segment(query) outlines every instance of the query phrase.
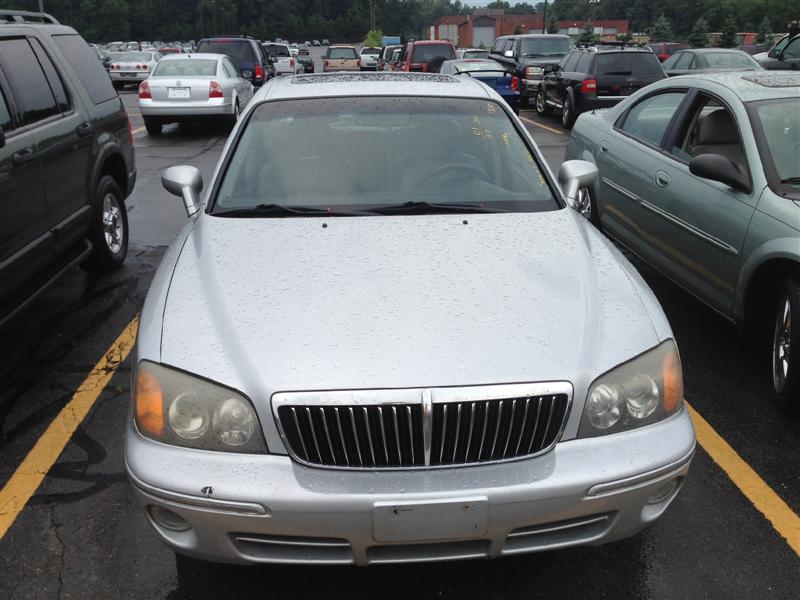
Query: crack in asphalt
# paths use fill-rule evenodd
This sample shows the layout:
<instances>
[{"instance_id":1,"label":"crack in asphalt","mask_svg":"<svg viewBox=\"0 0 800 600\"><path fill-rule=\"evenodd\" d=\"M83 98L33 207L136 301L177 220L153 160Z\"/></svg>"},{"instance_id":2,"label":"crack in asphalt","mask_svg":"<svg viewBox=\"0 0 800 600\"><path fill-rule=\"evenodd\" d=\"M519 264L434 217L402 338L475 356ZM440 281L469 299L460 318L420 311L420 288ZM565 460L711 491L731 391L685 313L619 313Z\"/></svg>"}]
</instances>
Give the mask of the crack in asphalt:
<instances>
[{"instance_id":1,"label":"crack in asphalt","mask_svg":"<svg viewBox=\"0 0 800 600\"><path fill-rule=\"evenodd\" d=\"M58 507L57 505L52 505L50 513L51 519L51 528L61 548L57 572L58 578L58 586L55 598L60 599L63 591L64 583L63 571L65 563L66 544L61 537L59 529L64 524L56 522L55 512Z\"/></svg>"}]
</instances>

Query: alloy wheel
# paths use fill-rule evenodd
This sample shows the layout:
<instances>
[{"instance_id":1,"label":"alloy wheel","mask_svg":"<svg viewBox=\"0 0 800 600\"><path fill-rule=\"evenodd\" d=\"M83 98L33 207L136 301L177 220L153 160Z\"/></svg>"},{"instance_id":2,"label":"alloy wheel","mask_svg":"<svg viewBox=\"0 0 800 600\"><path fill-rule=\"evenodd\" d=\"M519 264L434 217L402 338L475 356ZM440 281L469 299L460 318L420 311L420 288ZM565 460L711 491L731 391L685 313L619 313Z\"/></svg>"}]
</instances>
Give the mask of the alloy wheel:
<instances>
[{"instance_id":1,"label":"alloy wheel","mask_svg":"<svg viewBox=\"0 0 800 600\"><path fill-rule=\"evenodd\" d=\"M565 99L562 110L562 124L565 128L568 126L570 117L569 101Z\"/></svg>"},{"instance_id":2,"label":"alloy wheel","mask_svg":"<svg viewBox=\"0 0 800 600\"><path fill-rule=\"evenodd\" d=\"M791 322L792 318L791 309L791 302L789 296L784 296L780 302L776 320L773 343L773 385L776 393L780 394L784 391L789 374L791 359Z\"/></svg>"},{"instance_id":3,"label":"alloy wheel","mask_svg":"<svg viewBox=\"0 0 800 600\"><path fill-rule=\"evenodd\" d=\"M543 114L545 110L545 104L544 100L543 95L540 91L536 97L536 109L539 114Z\"/></svg>"},{"instance_id":4,"label":"alloy wheel","mask_svg":"<svg viewBox=\"0 0 800 600\"><path fill-rule=\"evenodd\" d=\"M123 247L124 235L123 221L120 208L119 202L115 195L111 193L107 193L103 199L102 218L102 224L105 241L110 252L117 255Z\"/></svg>"}]
</instances>

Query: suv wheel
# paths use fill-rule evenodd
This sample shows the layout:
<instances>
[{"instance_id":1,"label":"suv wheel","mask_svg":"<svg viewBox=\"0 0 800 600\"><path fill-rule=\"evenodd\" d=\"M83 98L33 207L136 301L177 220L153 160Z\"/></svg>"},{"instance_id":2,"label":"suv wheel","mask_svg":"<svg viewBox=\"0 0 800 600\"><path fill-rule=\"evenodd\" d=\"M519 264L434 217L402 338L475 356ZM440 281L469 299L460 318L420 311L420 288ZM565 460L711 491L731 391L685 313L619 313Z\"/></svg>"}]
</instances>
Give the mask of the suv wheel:
<instances>
[{"instance_id":1,"label":"suv wheel","mask_svg":"<svg viewBox=\"0 0 800 600\"><path fill-rule=\"evenodd\" d=\"M772 352L772 382L777 401L780 408L792 412L800 411L800 284L795 278L789 277L783 282L776 305L775 312Z\"/></svg>"},{"instance_id":2,"label":"suv wheel","mask_svg":"<svg viewBox=\"0 0 800 600\"><path fill-rule=\"evenodd\" d=\"M82 266L87 270L94 272L103 272L115 270L122 266L127 254L128 240L128 220L122 192L114 179L108 175L103 175L97 185L95 195L95 205L89 237L93 245L93 252Z\"/></svg>"},{"instance_id":3,"label":"suv wheel","mask_svg":"<svg viewBox=\"0 0 800 600\"><path fill-rule=\"evenodd\" d=\"M546 104L544 95L544 91L538 91L535 100L535 107L538 115L545 116L550 113L550 107Z\"/></svg>"},{"instance_id":4,"label":"suv wheel","mask_svg":"<svg viewBox=\"0 0 800 600\"><path fill-rule=\"evenodd\" d=\"M154 119L145 117L144 120L145 127L149 135L160 135L162 132L162 123Z\"/></svg>"},{"instance_id":5,"label":"suv wheel","mask_svg":"<svg viewBox=\"0 0 800 600\"><path fill-rule=\"evenodd\" d=\"M571 129L575 122L574 109L572 105L572 100L568 97L566 97L563 102L561 118L561 122L564 129Z\"/></svg>"}]
</instances>

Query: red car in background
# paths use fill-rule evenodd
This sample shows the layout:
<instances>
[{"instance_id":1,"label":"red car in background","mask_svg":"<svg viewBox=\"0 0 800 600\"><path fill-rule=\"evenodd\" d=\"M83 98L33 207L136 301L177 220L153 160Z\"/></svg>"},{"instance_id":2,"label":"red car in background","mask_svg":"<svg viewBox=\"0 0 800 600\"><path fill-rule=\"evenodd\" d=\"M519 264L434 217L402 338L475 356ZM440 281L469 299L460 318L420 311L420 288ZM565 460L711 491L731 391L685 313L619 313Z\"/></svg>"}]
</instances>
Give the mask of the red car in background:
<instances>
[{"instance_id":1,"label":"red car in background","mask_svg":"<svg viewBox=\"0 0 800 600\"><path fill-rule=\"evenodd\" d=\"M676 43L664 42L662 43L649 43L646 47L653 51L656 55L661 63L664 61L678 51L690 48L690 45L686 43Z\"/></svg>"},{"instance_id":2,"label":"red car in background","mask_svg":"<svg viewBox=\"0 0 800 600\"><path fill-rule=\"evenodd\" d=\"M400 57L396 70L411 72L437 72L445 60L450 60L456 57L455 47L450 41L442 40L432 40L430 41L416 41L407 43Z\"/></svg>"}]
</instances>

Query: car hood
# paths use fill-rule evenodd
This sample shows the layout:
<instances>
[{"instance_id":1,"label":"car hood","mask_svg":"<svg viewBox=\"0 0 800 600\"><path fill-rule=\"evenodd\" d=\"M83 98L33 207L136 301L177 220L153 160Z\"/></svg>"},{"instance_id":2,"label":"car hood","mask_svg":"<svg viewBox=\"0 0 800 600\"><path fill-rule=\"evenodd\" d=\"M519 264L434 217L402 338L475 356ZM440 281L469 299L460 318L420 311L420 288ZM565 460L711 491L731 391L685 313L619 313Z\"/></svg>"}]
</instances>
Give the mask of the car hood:
<instances>
[{"instance_id":1,"label":"car hood","mask_svg":"<svg viewBox=\"0 0 800 600\"><path fill-rule=\"evenodd\" d=\"M524 66L542 66L557 64L562 60L563 56L557 57L522 58L522 62Z\"/></svg>"},{"instance_id":2,"label":"car hood","mask_svg":"<svg viewBox=\"0 0 800 600\"><path fill-rule=\"evenodd\" d=\"M666 322L654 298L641 299L651 293L630 266L603 236L570 209L542 213L529 213L368 217L235 219L203 215L187 237L176 263L164 305L160 361L226 384L255 397L269 398L274 391L435 386L582 379L584 388L594 376L660 342L653 321Z\"/></svg>"}]
</instances>

